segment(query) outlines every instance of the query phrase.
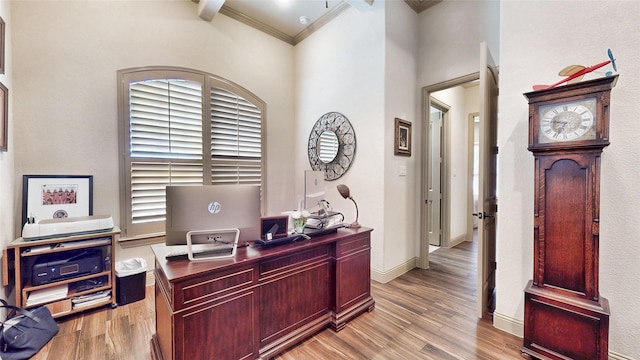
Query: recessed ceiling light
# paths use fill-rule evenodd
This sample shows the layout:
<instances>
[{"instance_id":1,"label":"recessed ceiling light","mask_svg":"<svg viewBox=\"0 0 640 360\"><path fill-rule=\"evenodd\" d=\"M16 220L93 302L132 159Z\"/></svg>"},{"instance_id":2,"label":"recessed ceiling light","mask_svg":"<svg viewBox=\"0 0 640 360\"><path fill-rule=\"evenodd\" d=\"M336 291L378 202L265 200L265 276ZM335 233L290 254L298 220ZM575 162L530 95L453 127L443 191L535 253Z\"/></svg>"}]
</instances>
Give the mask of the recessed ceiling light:
<instances>
[{"instance_id":1,"label":"recessed ceiling light","mask_svg":"<svg viewBox=\"0 0 640 360\"><path fill-rule=\"evenodd\" d=\"M299 19L300 24L304 25L308 24L309 20L309 18L308 17L303 15L304 16L300 16Z\"/></svg>"}]
</instances>

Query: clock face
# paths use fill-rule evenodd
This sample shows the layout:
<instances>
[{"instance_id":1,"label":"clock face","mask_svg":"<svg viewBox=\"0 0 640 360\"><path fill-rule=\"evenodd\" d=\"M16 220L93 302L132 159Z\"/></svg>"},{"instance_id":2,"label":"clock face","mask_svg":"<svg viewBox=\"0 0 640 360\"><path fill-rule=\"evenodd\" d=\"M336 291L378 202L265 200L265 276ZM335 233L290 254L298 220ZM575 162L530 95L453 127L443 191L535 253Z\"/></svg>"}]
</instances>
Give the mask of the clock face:
<instances>
[{"instance_id":1,"label":"clock face","mask_svg":"<svg viewBox=\"0 0 640 360\"><path fill-rule=\"evenodd\" d=\"M538 143L547 143L573 141L588 140L592 140L596 138L596 117L595 119L597 101L596 98L588 98L579 100L540 106L538 110L539 127L538 138Z\"/></svg>"}]
</instances>

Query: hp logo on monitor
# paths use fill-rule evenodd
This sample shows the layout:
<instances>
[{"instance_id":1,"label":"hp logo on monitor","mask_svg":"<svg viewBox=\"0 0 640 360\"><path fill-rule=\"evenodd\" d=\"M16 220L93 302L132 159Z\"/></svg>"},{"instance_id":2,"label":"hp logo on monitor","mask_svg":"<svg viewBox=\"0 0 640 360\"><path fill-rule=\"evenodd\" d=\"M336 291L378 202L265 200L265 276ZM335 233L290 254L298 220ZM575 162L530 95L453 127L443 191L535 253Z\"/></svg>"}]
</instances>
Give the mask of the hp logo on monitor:
<instances>
[{"instance_id":1,"label":"hp logo on monitor","mask_svg":"<svg viewBox=\"0 0 640 360\"><path fill-rule=\"evenodd\" d=\"M212 214L216 214L220 212L221 208L221 204L219 202L215 201L208 204L208 211Z\"/></svg>"}]
</instances>

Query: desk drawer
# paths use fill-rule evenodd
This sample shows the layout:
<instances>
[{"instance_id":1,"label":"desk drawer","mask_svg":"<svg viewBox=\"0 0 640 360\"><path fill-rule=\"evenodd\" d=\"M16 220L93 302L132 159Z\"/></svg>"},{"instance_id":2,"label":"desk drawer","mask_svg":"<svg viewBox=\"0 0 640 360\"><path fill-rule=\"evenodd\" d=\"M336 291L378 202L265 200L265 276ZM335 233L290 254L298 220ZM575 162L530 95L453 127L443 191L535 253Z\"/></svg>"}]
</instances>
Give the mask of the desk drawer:
<instances>
[{"instance_id":1,"label":"desk drawer","mask_svg":"<svg viewBox=\"0 0 640 360\"><path fill-rule=\"evenodd\" d=\"M309 249L292 254L261 262L259 266L259 272L260 280L271 277L285 274L292 271L295 271L304 265L326 260L330 257L331 251L330 246L326 245L321 246Z\"/></svg>"},{"instance_id":2,"label":"desk drawer","mask_svg":"<svg viewBox=\"0 0 640 360\"><path fill-rule=\"evenodd\" d=\"M173 310L175 311L218 299L238 292L248 288L256 283L255 267L245 267L231 271L214 273L209 275L179 282L175 284L172 290L173 294Z\"/></svg>"},{"instance_id":3,"label":"desk drawer","mask_svg":"<svg viewBox=\"0 0 640 360\"><path fill-rule=\"evenodd\" d=\"M341 258L341 257L350 255L361 251L370 249L370 237L368 233L366 234L360 234L344 239L339 240L336 244L336 258Z\"/></svg>"}]
</instances>

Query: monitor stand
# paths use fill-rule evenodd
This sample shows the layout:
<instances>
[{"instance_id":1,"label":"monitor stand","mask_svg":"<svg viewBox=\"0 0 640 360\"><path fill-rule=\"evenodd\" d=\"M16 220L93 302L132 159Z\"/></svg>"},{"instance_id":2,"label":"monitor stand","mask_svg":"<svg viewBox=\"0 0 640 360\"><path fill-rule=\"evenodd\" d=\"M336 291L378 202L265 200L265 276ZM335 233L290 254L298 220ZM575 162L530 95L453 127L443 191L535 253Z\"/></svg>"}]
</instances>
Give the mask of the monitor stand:
<instances>
[{"instance_id":1,"label":"monitor stand","mask_svg":"<svg viewBox=\"0 0 640 360\"><path fill-rule=\"evenodd\" d=\"M189 231L186 235L188 260L193 261L214 260L218 259L234 257L237 249L240 230L236 228L220 229L207 230Z\"/></svg>"}]
</instances>

